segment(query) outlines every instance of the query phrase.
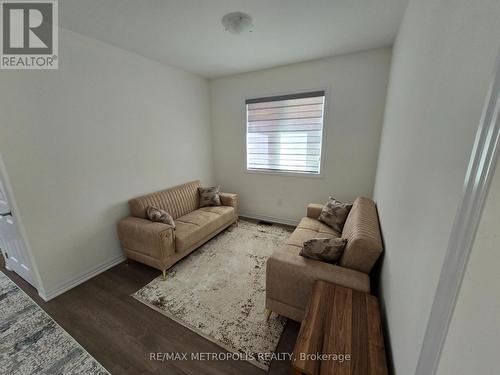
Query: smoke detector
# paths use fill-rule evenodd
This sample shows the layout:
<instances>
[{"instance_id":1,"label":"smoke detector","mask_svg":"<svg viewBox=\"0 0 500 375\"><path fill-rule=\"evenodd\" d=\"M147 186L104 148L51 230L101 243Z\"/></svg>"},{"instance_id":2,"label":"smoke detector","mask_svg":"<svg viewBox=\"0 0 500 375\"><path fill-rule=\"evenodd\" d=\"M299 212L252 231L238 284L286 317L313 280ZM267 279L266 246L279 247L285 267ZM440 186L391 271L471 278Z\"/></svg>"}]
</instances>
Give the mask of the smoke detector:
<instances>
[{"instance_id":1,"label":"smoke detector","mask_svg":"<svg viewBox=\"0 0 500 375\"><path fill-rule=\"evenodd\" d=\"M239 34L248 32L252 32L253 30L252 18L247 14L240 12L233 12L225 15L222 19L222 25L224 26L225 30L231 33L235 34Z\"/></svg>"}]
</instances>

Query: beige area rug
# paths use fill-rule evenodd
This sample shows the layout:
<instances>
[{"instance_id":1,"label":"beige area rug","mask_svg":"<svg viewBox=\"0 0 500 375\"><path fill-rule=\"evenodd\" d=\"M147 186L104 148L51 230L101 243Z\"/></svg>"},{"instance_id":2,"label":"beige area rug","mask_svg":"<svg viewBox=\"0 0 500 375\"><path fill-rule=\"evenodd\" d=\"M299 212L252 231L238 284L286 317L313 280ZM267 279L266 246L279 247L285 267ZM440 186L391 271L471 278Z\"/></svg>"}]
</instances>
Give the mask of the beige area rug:
<instances>
[{"instance_id":1,"label":"beige area rug","mask_svg":"<svg viewBox=\"0 0 500 375\"><path fill-rule=\"evenodd\" d=\"M157 278L132 295L136 299L220 346L230 352L241 354L242 358L267 371L270 363L269 354L274 353L287 320L274 314L267 322L265 315L265 262L274 249L282 245L290 235L290 231L280 226L269 226L241 220L238 226L227 229L170 269L166 281Z\"/></svg>"}]
</instances>

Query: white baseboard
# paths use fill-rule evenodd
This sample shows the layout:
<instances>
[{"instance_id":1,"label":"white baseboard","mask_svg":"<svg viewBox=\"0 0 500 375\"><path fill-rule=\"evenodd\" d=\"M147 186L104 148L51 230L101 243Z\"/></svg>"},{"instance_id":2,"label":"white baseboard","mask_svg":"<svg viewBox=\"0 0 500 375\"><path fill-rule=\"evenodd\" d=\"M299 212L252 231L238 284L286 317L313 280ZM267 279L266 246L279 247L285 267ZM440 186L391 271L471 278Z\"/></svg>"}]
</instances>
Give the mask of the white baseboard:
<instances>
[{"instance_id":1,"label":"white baseboard","mask_svg":"<svg viewBox=\"0 0 500 375\"><path fill-rule=\"evenodd\" d=\"M122 262L126 259L123 255L119 256L90 269L82 274L68 280L62 283L58 286L50 290L46 291L39 291L38 293L41 298L46 302L77 286L78 285L88 280L109 269Z\"/></svg>"},{"instance_id":2,"label":"white baseboard","mask_svg":"<svg viewBox=\"0 0 500 375\"><path fill-rule=\"evenodd\" d=\"M267 216L255 214L243 213L239 213L239 217L243 218L247 218L257 220L267 221L269 222L283 224L287 225L296 226L298 225L299 221L291 219L285 219Z\"/></svg>"},{"instance_id":3,"label":"white baseboard","mask_svg":"<svg viewBox=\"0 0 500 375\"><path fill-rule=\"evenodd\" d=\"M117 257L92 268L84 273L62 283L58 286L47 291L39 290L38 293L41 298L46 302L58 296L84 282L113 267L127 259L122 255ZM285 219L253 214L241 213L239 216L243 218L247 218L257 220L261 220L276 223L294 226L298 225L299 221L290 219Z\"/></svg>"}]
</instances>

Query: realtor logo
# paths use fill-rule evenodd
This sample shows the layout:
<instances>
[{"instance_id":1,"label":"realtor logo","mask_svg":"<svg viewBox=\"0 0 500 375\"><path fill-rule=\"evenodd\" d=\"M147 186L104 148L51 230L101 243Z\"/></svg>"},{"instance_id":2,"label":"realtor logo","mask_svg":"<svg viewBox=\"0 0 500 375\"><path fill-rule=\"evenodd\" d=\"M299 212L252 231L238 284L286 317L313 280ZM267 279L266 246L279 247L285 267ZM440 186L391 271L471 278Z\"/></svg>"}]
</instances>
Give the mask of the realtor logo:
<instances>
[{"instance_id":1,"label":"realtor logo","mask_svg":"<svg viewBox=\"0 0 500 375\"><path fill-rule=\"evenodd\" d=\"M0 4L1 35L0 42L0 69L58 69L58 34L57 19L58 15L57 0L32 0L24 1L2 0Z\"/></svg>"}]
</instances>

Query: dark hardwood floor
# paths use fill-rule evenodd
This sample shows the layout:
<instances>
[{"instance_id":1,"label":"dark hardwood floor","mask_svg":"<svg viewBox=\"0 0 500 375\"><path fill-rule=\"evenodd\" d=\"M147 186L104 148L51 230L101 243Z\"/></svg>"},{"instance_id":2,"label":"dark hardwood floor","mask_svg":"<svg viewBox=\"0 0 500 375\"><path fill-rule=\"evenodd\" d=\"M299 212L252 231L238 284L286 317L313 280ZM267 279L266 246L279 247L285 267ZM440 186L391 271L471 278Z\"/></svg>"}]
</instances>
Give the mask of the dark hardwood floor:
<instances>
[{"instance_id":1,"label":"dark hardwood floor","mask_svg":"<svg viewBox=\"0 0 500 375\"><path fill-rule=\"evenodd\" d=\"M205 352L211 353L226 352L213 343L135 300L130 295L159 275L158 271L133 261L129 263L122 263L48 302L44 302L37 294L36 290L15 274L2 267L2 271L26 292L60 325L71 335L112 374L194 374L266 374L263 370L243 361L171 361L159 362L150 360L150 353L176 352L187 353ZM277 353L292 353L300 326L297 322L289 321L279 342ZM290 374L290 361L272 361L269 374Z\"/></svg>"}]
</instances>

